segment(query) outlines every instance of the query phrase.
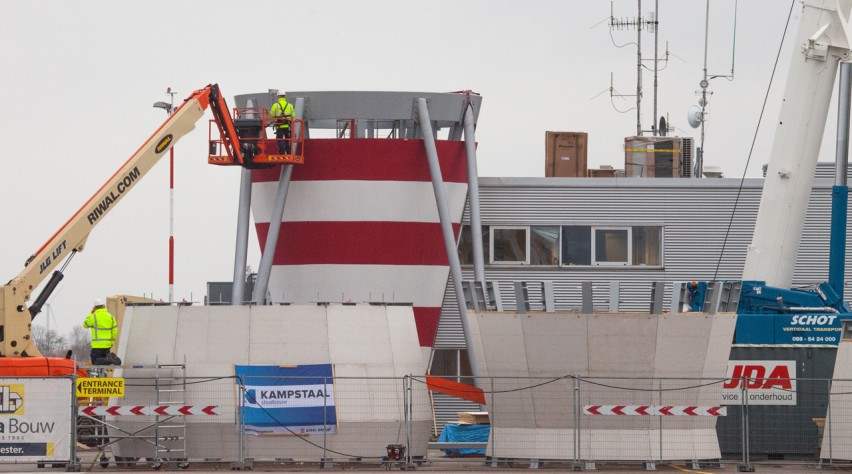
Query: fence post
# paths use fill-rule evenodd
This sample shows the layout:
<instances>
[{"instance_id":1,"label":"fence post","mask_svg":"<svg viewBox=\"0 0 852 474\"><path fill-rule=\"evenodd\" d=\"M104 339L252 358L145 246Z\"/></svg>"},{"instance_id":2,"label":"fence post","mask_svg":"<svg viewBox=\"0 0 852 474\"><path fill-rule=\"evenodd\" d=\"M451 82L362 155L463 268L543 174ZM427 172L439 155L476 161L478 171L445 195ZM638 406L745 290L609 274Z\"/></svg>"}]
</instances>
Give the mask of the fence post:
<instances>
[{"instance_id":1,"label":"fence post","mask_svg":"<svg viewBox=\"0 0 852 474\"><path fill-rule=\"evenodd\" d=\"M323 409L323 447L322 468L331 467L330 465L327 465L328 460L327 455L327 397L326 397L328 389L327 386L327 377L324 377L323 380L324 387L323 388Z\"/></svg>"},{"instance_id":2,"label":"fence post","mask_svg":"<svg viewBox=\"0 0 852 474\"><path fill-rule=\"evenodd\" d=\"M67 472L79 472L81 467L77 460L76 443L77 445L77 425L78 405L76 395L76 383L77 375L75 373L70 375L69 379L71 382L71 421L70 456Z\"/></svg>"},{"instance_id":3,"label":"fence post","mask_svg":"<svg viewBox=\"0 0 852 474\"><path fill-rule=\"evenodd\" d=\"M232 470L241 470L249 467L245 461L244 451L245 449L244 443L245 431L245 422L244 418L245 414L245 404L247 393L243 377L241 375L236 377L236 382L239 386L238 393L238 400L236 404L238 425L237 434L238 439L237 446L237 458L235 463L231 465Z\"/></svg>"},{"instance_id":4,"label":"fence post","mask_svg":"<svg viewBox=\"0 0 852 474\"><path fill-rule=\"evenodd\" d=\"M327 398L328 382L327 377L323 377L324 392L323 401L323 446L322 444L323 453L319 464L321 469L330 469L334 467L333 459L328 458L327 455L328 448L327 447Z\"/></svg>"},{"instance_id":5,"label":"fence post","mask_svg":"<svg viewBox=\"0 0 852 474\"><path fill-rule=\"evenodd\" d=\"M743 458L742 462L738 467L738 472L754 472L754 467L750 465L749 446L748 400L748 379L744 375L741 379L741 394L742 430Z\"/></svg>"},{"instance_id":6,"label":"fence post","mask_svg":"<svg viewBox=\"0 0 852 474\"><path fill-rule=\"evenodd\" d=\"M831 387L832 380L827 380L828 390L827 389L828 402L827 423L828 427L829 449L829 464L833 464L833 449L832 426L834 421L831 417L831 395L832 385Z\"/></svg>"},{"instance_id":7,"label":"fence post","mask_svg":"<svg viewBox=\"0 0 852 474\"><path fill-rule=\"evenodd\" d=\"M242 392L240 399L238 419L239 420L238 433L238 461L241 466L245 464L245 436L246 432L245 421L245 412L246 392L247 392L244 381L241 377L240 379L240 388Z\"/></svg>"},{"instance_id":8,"label":"fence post","mask_svg":"<svg viewBox=\"0 0 852 474\"><path fill-rule=\"evenodd\" d=\"M406 436L406 460L409 450L410 452L410 415L408 406L409 402L408 395L409 397L409 388L408 384L410 375L405 375L402 380L403 398L403 412L404 424Z\"/></svg>"},{"instance_id":9,"label":"fence post","mask_svg":"<svg viewBox=\"0 0 852 474\"><path fill-rule=\"evenodd\" d=\"M491 376L490 383L491 401L491 405L489 409L490 435L492 450L491 454L492 460L492 466L495 467L499 466L498 459L496 453L496 432L495 428L496 408L496 395L494 387L494 376Z\"/></svg>"},{"instance_id":10,"label":"fence post","mask_svg":"<svg viewBox=\"0 0 852 474\"><path fill-rule=\"evenodd\" d=\"M412 406L413 402L412 391L412 375L405 375L404 382L406 392L405 407L406 429L406 438L405 463L406 469L412 465L411 446L411 439L412 435L411 428L411 424L413 416Z\"/></svg>"},{"instance_id":11,"label":"fence post","mask_svg":"<svg viewBox=\"0 0 852 474\"><path fill-rule=\"evenodd\" d=\"M582 412L580 404L580 395L579 378L576 376L572 376L574 383L573 395L574 415L575 420L574 427L574 464L572 467L575 469L579 469L580 465L579 457L580 453L580 429Z\"/></svg>"},{"instance_id":12,"label":"fence post","mask_svg":"<svg viewBox=\"0 0 852 474\"><path fill-rule=\"evenodd\" d=\"M659 415L658 419L659 433L659 461L660 465L663 465L663 417ZM658 379L658 398L660 406L664 405L663 398L662 379Z\"/></svg>"}]
</instances>

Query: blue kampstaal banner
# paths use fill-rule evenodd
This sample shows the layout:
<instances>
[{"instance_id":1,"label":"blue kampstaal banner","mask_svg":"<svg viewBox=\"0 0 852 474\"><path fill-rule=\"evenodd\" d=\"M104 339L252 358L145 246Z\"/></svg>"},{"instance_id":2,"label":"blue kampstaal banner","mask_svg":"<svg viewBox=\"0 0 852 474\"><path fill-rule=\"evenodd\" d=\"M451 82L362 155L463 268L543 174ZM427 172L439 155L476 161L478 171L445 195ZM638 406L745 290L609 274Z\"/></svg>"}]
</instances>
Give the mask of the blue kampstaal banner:
<instances>
[{"instance_id":1,"label":"blue kampstaal banner","mask_svg":"<svg viewBox=\"0 0 852 474\"><path fill-rule=\"evenodd\" d=\"M288 434L305 435L309 434L336 433L336 411L334 401L333 370L331 364L318 364L287 367L275 366L234 366L238 385L241 380L245 387L241 407L246 433L255 435L270 434Z\"/></svg>"}]
</instances>

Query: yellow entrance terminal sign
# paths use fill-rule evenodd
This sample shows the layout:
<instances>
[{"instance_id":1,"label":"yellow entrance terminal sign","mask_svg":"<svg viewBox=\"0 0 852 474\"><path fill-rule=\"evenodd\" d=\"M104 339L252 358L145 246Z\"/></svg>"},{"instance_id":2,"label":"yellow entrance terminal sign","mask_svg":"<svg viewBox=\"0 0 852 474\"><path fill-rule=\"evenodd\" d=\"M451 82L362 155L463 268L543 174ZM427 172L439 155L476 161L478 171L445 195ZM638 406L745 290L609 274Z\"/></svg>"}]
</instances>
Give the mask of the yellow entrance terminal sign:
<instances>
[{"instance_id":1,"label":"yellow entrance terminal sign","mask_svg":"<svg viewBox=\"0 0 852 474\"><path fill-rule=\"evenodd\" d=\"M76 397L124 397L124 378L78 378L76 384Z\"/></svg>"}]
</instances>

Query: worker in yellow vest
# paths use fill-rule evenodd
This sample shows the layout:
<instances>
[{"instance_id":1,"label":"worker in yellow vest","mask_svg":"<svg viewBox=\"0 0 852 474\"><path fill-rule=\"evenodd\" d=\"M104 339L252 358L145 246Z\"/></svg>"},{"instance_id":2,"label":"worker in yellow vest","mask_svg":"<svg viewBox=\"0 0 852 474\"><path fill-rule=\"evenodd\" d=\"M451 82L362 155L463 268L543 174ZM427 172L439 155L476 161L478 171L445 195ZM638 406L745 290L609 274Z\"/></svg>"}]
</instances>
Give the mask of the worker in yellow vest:
<instances>
[{"instance_id":1,"label":"worker in yellow vest","mask_svg":"<svg viewBox=\"0 0 852 474\"><path fill-rule=\"evenodd\" d=\"M83 328L91 328L91 350L90 357L93 365L105 365L109 364L108 359L110 351L114 344L118 333L118 328L116 318L106 310L103 300L99 298L95 300L94 306L91 313L89 313L83 324Z\"/></svg>"},{"instance_id":2,"label":"worker in yellow vest","mask_svg":"<svg viewBox=\"0 0 852 474\"><path fill-rule=\"evenodd\" d=\"M280 154L289 154L290 150L291 124L294 114L293 106L287 102L286 97L284 92L280 92L277 97L277 100L270 109L270 117L273 118L273 123L275 127L276 137L278 140L278 150Z\"/></svg>"}]
</instances>

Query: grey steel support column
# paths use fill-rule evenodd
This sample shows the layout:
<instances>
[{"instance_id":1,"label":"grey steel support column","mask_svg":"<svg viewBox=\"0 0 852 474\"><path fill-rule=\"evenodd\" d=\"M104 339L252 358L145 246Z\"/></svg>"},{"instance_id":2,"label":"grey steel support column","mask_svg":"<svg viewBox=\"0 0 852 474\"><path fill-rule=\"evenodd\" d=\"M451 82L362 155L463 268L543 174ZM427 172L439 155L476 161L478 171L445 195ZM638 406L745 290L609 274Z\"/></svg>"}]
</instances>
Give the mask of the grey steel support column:
<instances>
[{"instance_id":1,"label":"grey steel support column","mask_svg":"<svg viewBox=\"0 0 852 474\"><path fill-rule=\"evenodd\" d=\"M250 219L250 214L252 183L251 178L252 174L252 170L247 168L242 168L240 185L238 219L236 243L233 278L232 292L231 297L231 305L242 305L244 299L245 281L245 276L247 261L247 253Z\"/></svg>"},{"instance_id":2,"label":"grey steel support column","mask_svg":"<svg viewBox=\"0 0 852 474\"><path fill-rule=\"evenodd\" d=\"M269 223L269 228L266 243L259 267L253 300L258 305L266 304L266 298L271 270L279 235L281 223L292 173L292 164L282 165L274 204ZM304 112L304 98L296 98L294 114L296 119L302 119ZM296 137L300 133L299 124L295 124L291 134ZM296 152L297 143L291 144L292 152Z\"/></svg>"},{"instance_id":3,"label":"grey steel support column","mask_svg":"<svg viewBox=\"0 0 852 474\"><path fill-rule=\"evenodd\" d=\"M482 240L482 232L478 182L478 177L473 106L469 103L464 116L464 132L467 163L469 205L471 224L471 235L473 246L474 270L475 281L479 281L485 289L484 254Z\"/></svg>"},{"instance_id":4,"label":"grey steel support column","mask_svg":"<svg viewBox=\"0 0 852 474\"><path fill-rule=\"evenodd\" d=\"M838 295L840 300L844 300L846 251L846 233L848 218L848 198L849 190L847 185L848 155L850 128L850 95L852 95L852 63L846 62L841 62L840 67L838 93L838 112L836 146L835 184L832 188L832 203L830 237L828 282Z\"/></svg>"},{"instance_id":5,"label":"grey steel support column","mask_svg":"<svg viewBox=\"0 0 852 474\"><path fill-rule=\"evenodd\" d=\"M847 186L848 157L850 127L850 101L852 101L852 63L846 62L841 62L840 66L838 96L838 122L837 126L835 176L835 185L842 186Z\"/></svg>"},{"instance_id":6,"label":"grey steel support column","mask_svg":"<svg viewBox=\"0 0 852 474\"><path fill-rule=\"evenodd\" d=\"M251 178L252 170L247 168L241 168L241 176L239 197L237 230L231 301L231 305L242 305L244 299L245 281L245 274L247 262L247 253L250 219L250 214L252 183ZM255 107L254 100L249 99L247 103L247 107Z\"/></svg>"},{"instance_id":7,"label":"grey steel support column","mask_svg":"<svg viewBox=\"0 0 852 474\"><path fill-rule=\"evenodd\" d=\"M450 129L448 135L448 140L453 141L460 141L462 134L463 126L459 124L454 124Z\"/></svg>"},{"instance_id":8,"label":"grey steel support column","mask_svg":"<svg viewBox=\"0 0 852 474\"><path fill-rule=\"evenodd\" d=\"M424 145L426 152L442 231L458 306L459 314L472 373L476 384L478 381L479 371L467 317L467 308L462 285L462 275L460 262L458 256L447 199L438 158L437 151L426 100L425 98L417 98L417 105L420 129L422 133Z\"/></svg>"},{"instance_id":9,"label":"grey steel support column","mask_svg":"<svg viewBox=\"0 0 852 474\"><path fill-rule=\"evenodd\" d=\"M620 282L611 282L610 284L609 311L615 313L619 312L620 306Z\"/></svg>"},{"instance_id":10,"label":"grey steel support column","mask_svg":"<svg viewBox=\"0 0 852 474\"><path fill-rule=\"evenodd\" d=\"M662 314L663 310L664 292L665 286L665 282L660 281L652 282L651 302L649 310L649 313L657 315Z\"/></svg>"},{"instance_id":11,"label":"grey steel support column","mask_svg":"<svg viewBox=\"0 0 852 474\"><path fill-rule=\"evenodd\" d=\"M581 283L581 306L583 314L590 314L594 313L593 286L591 281L585 281Z\"/></svg>"}]
</instances>

